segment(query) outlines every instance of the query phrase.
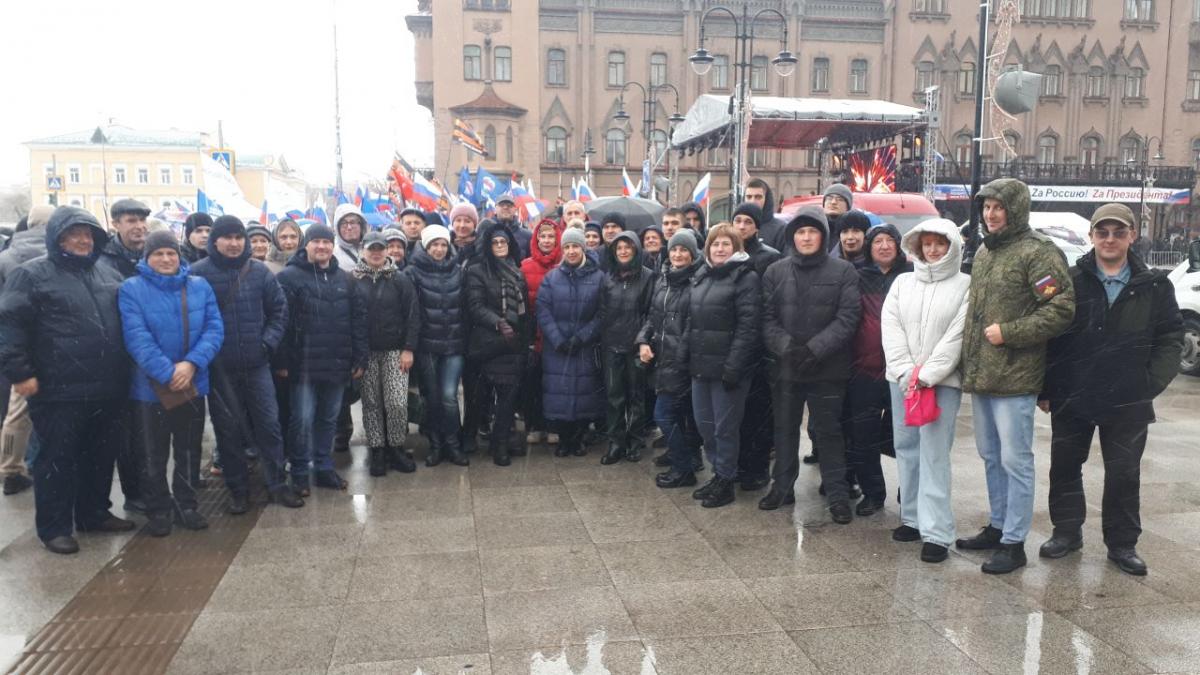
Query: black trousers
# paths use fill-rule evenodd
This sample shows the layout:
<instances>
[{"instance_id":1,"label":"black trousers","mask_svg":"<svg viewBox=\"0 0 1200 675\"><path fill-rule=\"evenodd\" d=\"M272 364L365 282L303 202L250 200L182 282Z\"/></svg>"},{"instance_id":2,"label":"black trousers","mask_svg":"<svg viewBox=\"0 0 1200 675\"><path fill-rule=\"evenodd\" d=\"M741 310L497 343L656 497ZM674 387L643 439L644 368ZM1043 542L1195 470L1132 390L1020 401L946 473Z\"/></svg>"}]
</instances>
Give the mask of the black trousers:
<instances>
[{"instance_id":1,"label":"black trousers","mask_svg":"<svg viewBox=\"0 0 1200 675\"><path fill-rule=\"evenodd\" d=\"M636 353L618 353L605 350L603 354L603 362L606 396L606 430L610 443L626 451L641 443L649 422L649 413L646 407L645 393L646 387L646 371Z\"/></svg>"},{"instance_id":2,"label":"black trousers","mask_svg":"<svg viewBox=\"0 0 1200 675\"><path fill-rule=\"evenodd\" d=\"M847 467L856 476L864 496L881 505L886 501L887 491L881 463L881 456L885 454L894 456L890 388L887 380L875 380L868 377L853 376L847 386L847 408L849 412L851 432L847 446Z\"/></svg>"},{"instance_id":3,"label":"black trousers","mask_svg":"<svg viewBox=\"0 0 1200 675\"><path fill-rule=\"evenodd\" d=\"M546 422L543 413L542 366L541 367L540 353L531 367L526 368L520 389L520 408L524 421L526 432L546 431Z\"/></svg>"},{"instance_id":4,"label":"black trousers","mask_svg":"<svg viewBox=\"0 0 1200 675\"><path fill-rule=\"evenodd\" d=\"M173 503L180 510L197 509L197 502L194 478L198 473L205 416L205 399L200 397L168 411L158 403L134 402L134 418L137 442L143 456L144 473L142 483L149 516L163 516L171 513ZM174 464L169 489L167 477L168 463L173 458Z\"/></svg>"},{"instance_id":5,"label":"black trousers","mask_svg":"<svg viewBox=\"0 0 1200 675\"><path fill-rule=\"evenodd\" d=\"M515 416L525 355L504 355L495 357L483 367L480 382L481 389L495 394L489 449L494 453L502 447L511 447L514 442L513 435Z\"/></svg>"},{"instance_id":6,"label":"black trousers","mask_svg":"<svg viewBox=\"0 0 1200 675\"><path fill-rule=\"evenodd\" d=\"M1102 502L1102 527L1104 542L1110 548L1135 547L1141 532L1140 517L1140 463L1146 444L1148 425L1144 423L1099 425L1099 437L1104 466L1104 482ZM1072 535L1081 531L1086 515L1082 467L1087 459L1097 425L1059 413L1050 416L1052 428L1049 509L1055 533Z\"/></svg>"},{"instance_id":7,"label":"black trousers","mask_svg":"<svg viewBox=\"0 0 1200 675\"><path fill-rule=\"evenodd\" d=\"M774 419L771 389L767 375L766 368L760 365L756 368L751 381L751 387L746 401L743 419L739 429L740 439L740 449L738 463L739 480L766 478L770 473L770 455L774 442Z\"/></svg>"},{"instance_id":8,"label":"black trousers","mask_svg":"<svg viewBox=\"0 0 1200 675\"><path fill-rule=\"evenodd\" d=\"M585 434L591 421L585 420L571 421L557 420L549 420L548 424L549 428L560 436L560 447L571 452L583 447Z\"/></svg>"},{"instance_id":9,"label":"black trousers","mask_svg":"<svg viewBox=\"0 0 1200 675\"><path fill-rule=\"evenodd\" d=\"M144 462L143 455L140 449L136 428L135 411L136 402L128 401L125 408L120 414L121 423L125 439L116 450L116 467L121 489L126 501L143 499L145 495L140 483L144 472Z\"/></svg>"},{"instance_id":10,"label":"black trousers","mask_svg":"<svg viewBox=\"0 0 1200 675\"><path fill-rule=\"evenodd\" d=\"M98 525L109 516L114 461L118 451L128 440L128 427L122 425L122 417L129 408L129 402L124 399L77 402L53 402L29 401L30 414L39 443L39 450L34 460L32 472L36 511L36 527L39 538L44 541L60 536L70 536L73 531L73 523L85 528Z\"/></svg>"},{"instance_id":11,"label":"black trousers","mask_svg":"<svg viewBox=\"0 0 1200 675\"><path fill-rule=\"evenodd\" d=\"M476 359L468 358L464 367L462 380L463 396L463 420L461 433L464 449L474 447L475 438L481 427L487 428L496 402L496 393L484 375L484 363Z\"/></svg>"},{"instance_id":12,"label":"black trousers","mask_svg":"<svg viewBox=\"0 0 1200 675\"><path fill-rule=\"evenodd\" d=\"M816 440L820 447L819 466L829 504L848 501L844 442L840 422L846 388L845 382L794 382L778 381L773 387L775 434L775 463L772 474L773 488L789 492L793 491L799 468L799 443L803 412L806 402L810 411L810 420Z\"/></svg>"}]
</instances>

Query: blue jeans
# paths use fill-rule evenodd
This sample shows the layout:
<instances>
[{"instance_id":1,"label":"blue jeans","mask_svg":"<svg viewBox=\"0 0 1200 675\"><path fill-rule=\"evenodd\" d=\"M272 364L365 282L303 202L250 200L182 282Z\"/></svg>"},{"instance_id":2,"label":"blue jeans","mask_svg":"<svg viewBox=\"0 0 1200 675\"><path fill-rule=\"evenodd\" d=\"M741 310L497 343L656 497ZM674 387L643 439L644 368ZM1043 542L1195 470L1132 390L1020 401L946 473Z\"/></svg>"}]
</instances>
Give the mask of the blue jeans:
<instances>
[{"instance_id":1,"label":"blue jeans","mask_svg":"<svg viewBox=\"0 0 1200 675\"><path fill-rule=\"evenodd\" d=\"M241 371L218 365L210 369L211 390L209 396L209 409L217 444L223 451L221 459L225 484L232 494L245 496L248 492L249 467L243 448L254 446L258 450L263 469L264 480L268 490L276 490L284 484L284 445L280 426L274 380L267 365Z\"/></svg>"},{"instance_id":2,"label":"blue jeans","mask_svg":"<svg viewBox=\"0 0 1200 675\"><path fill-rule=\"evenodd\" d=\"M291 383L291 422L292 452L290 469L294 485L307 486L310 462L315 472L333 471L332 450L345 384L338 382L318 382L302 380Z\"/></svg>"},{"instance_id":3,"label":"blue jeans","mask_svg":"<svg viewBox=\"0 0 1200 675\"><path fill-rule=\"evenodd\" d=\"M699 432L703 439L705 450L717 476L732 481L737 479L740 447L740 426L744 415L745 403L751 384L751 377L745 376L737 387L729 392L725 389L721 380L693 379L692 396L693 410Z\"/></svg>"},{"instance_id":4,"label":"blue jeans","mask_svg":"<svg viewBox=\"0 0 1200 675\"><path fill-rule=\"evenodd\" d=\"M655 422L664 434L668 450L668 457L672 470L681 473L689 473L693 472L695 458L702 442L693 414L691 392L679 395L662 393L657 396L654 411Z\"/></svg>"},{"instance_id":5,"label":"blue jeans","mask_svg":"<svg viewBox=\"0 0 1200 675\"><path fill-rule=\"evenodd\" d=\"M918 529L924 542L950 547L956 536L951 500L951 456L957 415L961 404L962 392L958 388L939 386L934 388L938 406L941 412L937 420L919 427L905 426L904 393L894 381L890 386L893 437L900 488L900 512L902 524Z\"/></svg>"},{"instance_id":6,"label":"blue jeans","mask_svg":"<svg viewBox=\"0 0 1200 675\"><path fill-rule=\"evenodd\" d=\"M1034 500L1035 466L1032 448L1033 436L1033 417L1036 404L1036 395L1009 396L1005 397L975 394L972 398L976 443L979 454L984 461L990 508L990 524L1003 531L1001 544L1024 543L1030 529Z\"/></svg>"},{"instance_id":7,"label":"blue jeans","mask_svg":"<svg viewBox=\"0 0 1200 675\"><path fill-rule=\"evenodd\" d=\"M417 366L420 391L425 400L425 418L422 423L422 428L430 438L431 443L437 442L439 448L450 443L456 446L460 427L460 415L458 401L458 389L465 365L465 357L461 355L439 355L419 352L417 359Z\"/></svg>"}]
</instances>

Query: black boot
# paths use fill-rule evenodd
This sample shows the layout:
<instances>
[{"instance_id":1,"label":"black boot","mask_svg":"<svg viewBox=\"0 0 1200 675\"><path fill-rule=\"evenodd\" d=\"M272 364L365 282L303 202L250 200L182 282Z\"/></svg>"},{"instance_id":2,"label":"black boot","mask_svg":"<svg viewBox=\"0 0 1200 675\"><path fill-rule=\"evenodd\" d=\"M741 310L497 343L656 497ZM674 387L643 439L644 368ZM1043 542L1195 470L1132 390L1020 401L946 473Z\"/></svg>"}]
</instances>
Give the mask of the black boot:
<instances>
[{"instance_id":1,"label":"black boot","mask_svg":"<svg viewBox=\"0 0 1200 675\"><path fill-rule=\"evenodd\" d=\"M554 449L552 454L556 457L566 457L571 454L571 449L566 441L561 441Z\"/></svg>"},{"instance_id":2,"label":"black boot","mask_svg":"<svg viewBox=\"0 0 1200 675\"><path fill-rule=\"evenodd\" d=\"M1141 559L1134 547L1130 547L1110 548L1107 556L1109 560L1113 561L1122 571L1135 576L1145 576L1147 573L1147 566L1143 559Z\"/></svg>"},{"instance_id":3,"label":"black boot","mask_svg":"<svg viewBox=\"0 0 1200 675\"><path fill-rule=\"evenodd\" d=\"M610 444L608 450L601 459L601 465L610 465L618 463L623 458L626 456L626 450L615 443L614 444Z\"/></svg>"},{"instance_id":4,"label":"black boot","mask_svg":"<svg viewBox=\"0 0 1200 675\"><path fill-rule=\"evenodd\" d=\"M830 505L829 509L832 521L838 524L849 524L853 518L850 506L848 501L840 501Z\"/></svg>"},{"instance_id":5,"label":"black boot","mask_svg":"<svg viewBox=\"0 0 1200 675\"><path fill-rule=\"evenodd\" d=\"M402 448L388 447L387 452L390 457L390 467L395 470L402 473L413 473L416 469L416 464L412 457Z\"/></svg>"},{"instance_id":6,"label":"black boot","mask_svg":"<svg viewBox=\"0 0 1200 675\"><path fill-rule=\"evenodd\" d=\"M440 435L435 433L428 434L429 445L425 460L426 467L431 467L436 466L442 462L443 458L443 448L444 442Z\"/></svg>"},{"instance_id":7,"label":"black boot","mask_svg":"<svg viewBox=\"0 0 1200 675\"><path fill-rule=\"evenodd\" d=\"M447 460L458 466L469 466L469 456L456 444L450 444L445 449L445 454Z\"/></svg>"},{"instance_id":8,"label":"black boot","mask_svg":"<svg viewBox=\"0 0 1200 675\"><path fill-rule=\"evenodd\" d=\"M1024 542L1009 544L1000 544L998 549L987 562L982 564L981 569L985 574L1006 574L1026 565L1027 561L1024 550Z\"/></svg>"},{"instance_id":9,"label":"black boot","mask_svg":"<svg viewBox=\"0 0 1200 675\"><path fill-rule=\"evenodd\" d=\"M369 450L369 475L376 477L386 476L387 471L387 460L384 447L371 447Z\"/></svg>"},{"instance_id":10,"label":"black boot","mask_svg":"<svg viewBox=\"0 0 1200 675\"><path fill-rule=\"evenodd\" d=\"M929 542L924 542L921 552L920 558L923 562L932 563L939 563L945 561L948 556L948 548L941 545Z\"/></svg>"},{"instance_id":11,"label":"black boot","mask_svg":"<svg viewBox=\"0 0 1200 675\"><path fill-rule=\"evenodd\" d=\"M1055 532L1050 539L1043 543L1039 549L1039 556L1045 558L1057 559L1065 556L1072 551L1081 549L1083 545L1082 535L1078 532L1071 534L1062 534Z\"/></svg>"},{"instance_id":12,"label":"black boot","mask_svg":"<svg viewBox=\"0 0 1200 675\"><path fill-rule=\"evenodd\" d=\"M735 501L736 494L735 487L735 481L719 477L714 480L715 484L712 489L702 501L701 506L705 508L715 508L727 505Z\"/></svg>"},{"instance_id":13,"label":"black boot","mask_svg":"<svg viewBox=\"0 0 1200 675\"><path fill-rule=\"evenodd\" d=\"M988 524L974 537L957 539L955 544L956 548L968 550L985 550L994 549L1000 547L1000 540L1002 536L1002 531Z\"/></svg>"},{"instance_id":14,"label":"black boot","mask_svg":"<svg viewBox=\"0 0 1200 675\"><path fill-rule=\"evenodd\" d=\"M288 508L299 508L303 507L305 503L303 499L297 495L294 491L285 485L270 492L269 491L268 500L273 503L277 503Z\"/></svg>"},{"instance_id":15,"label":"black boot","mask_svg":"<svg viewBox=\"0 0 1200 675\"><path fill-rule=\"evenodd\" d=\"M495 464L498 466L509 466L511 463L511 458L506 443L502 443L495 446L490 450Z\"/></svg>"},{"instance_id":16,"label":"black boot","mask_svg":"<svg viewBox=\"0 0 1200 675\"><path fill-rule=\"evenodd\" d=\"M654 458L653 462L656 467L669 467L671 463L669 456L669 452L664 452Z\"/></svg>"},{"instance_id":17,"label":"black boot","mask_svg":"<svg viewBox=\"0 0 1200 675\"><path fill-rule=\"evenodd\" d=\"M227 508L227 512L232 515L239 515L247 513L250 508L247 495L243 494L231 494L230 503Z\"/></svg>"},{"instance_id":18,"label":"black boot","mask_svg":"<svg viewBox=\"0 0 1200 675\"><path fill-rule=\"evenodd\" d=\"M672 470L657 474L655 480L657 487L666 489L671 488L694 486L698 482L693 472L679 472L673 469Z\"/></svg>"},{"instance_id":19,"label":"black boot","mask_svg":"<svg viewBox=\"0 0 1200 675\"><path fill-rule=\"evenodd\" d=\"M707 499L720 479L714 475L707 483L693 492L692 495L693 499L700 500Z\"/></svg>"},{"instance_id":20,"label":"black boot","mask_svg":"<svg viewBox=\"0 0 1200 675\"><path fill-rule=\"evenodd\" d=\"M761 510L776 510L784 505L795 504L795 499L793 493L779 487L773 487L759 502L757 507Z\"/></svg>"}]
</instances>

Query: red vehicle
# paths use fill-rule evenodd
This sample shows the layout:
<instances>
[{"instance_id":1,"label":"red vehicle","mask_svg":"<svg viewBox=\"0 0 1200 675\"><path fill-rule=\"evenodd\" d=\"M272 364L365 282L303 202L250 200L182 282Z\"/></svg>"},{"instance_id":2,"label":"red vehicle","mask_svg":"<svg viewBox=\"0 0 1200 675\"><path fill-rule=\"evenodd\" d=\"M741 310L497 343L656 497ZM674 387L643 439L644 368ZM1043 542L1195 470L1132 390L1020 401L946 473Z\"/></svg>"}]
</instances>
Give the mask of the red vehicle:
<instances>
[{"instance_id":1,"label":"red vehicle","mask_svg":"<svg viewBox=\"0 0 1200 675\"><path fill-rule=\"evenodd\" d=\"M874 193L862 192L853 194L854 208L874 214L884 221L893 225L903 234L925 220L940 217L939 212L931 202L920 193ZM780 209L783 219L788 220L803 206L813 205L822 206L822 195L787 198Z\"/></svg>"}]
</instances>

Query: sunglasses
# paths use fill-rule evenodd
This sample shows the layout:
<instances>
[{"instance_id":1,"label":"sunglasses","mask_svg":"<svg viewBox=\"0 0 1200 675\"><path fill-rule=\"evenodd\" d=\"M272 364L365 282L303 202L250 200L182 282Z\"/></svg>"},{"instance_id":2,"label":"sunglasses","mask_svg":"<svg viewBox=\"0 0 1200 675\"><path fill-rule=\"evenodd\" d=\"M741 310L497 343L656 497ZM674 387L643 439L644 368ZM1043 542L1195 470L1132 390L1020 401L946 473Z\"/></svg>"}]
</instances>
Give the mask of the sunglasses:
<instances>
[{"instance_id":1,"label":"sunglasses","mask_svg":"<svg viewBox=\"0 0 1200 675\"><path fill-rule=\"evenodd\" d=\"M1127 228L1119 228L1111 230L1103 229L1097 229L1093 230L1093 235L1098 239L1108 239L1121 240L1127 238L1132 232Z\"/></svg>"}]
</instances>

